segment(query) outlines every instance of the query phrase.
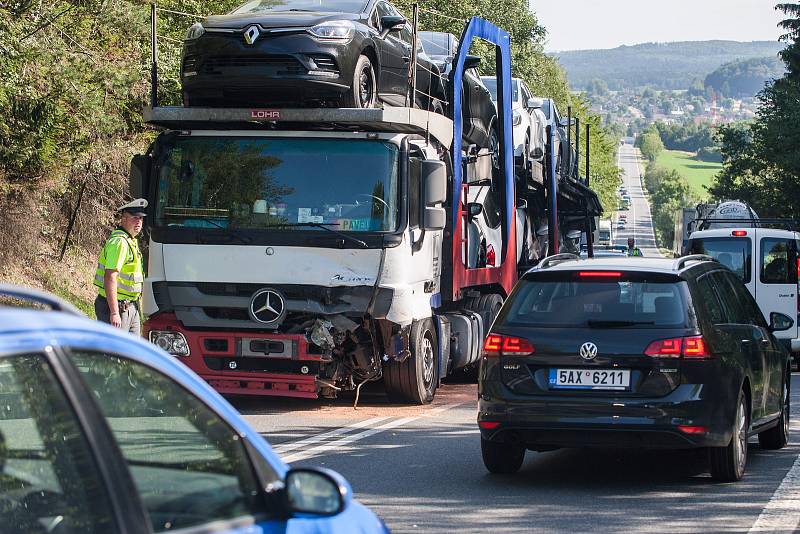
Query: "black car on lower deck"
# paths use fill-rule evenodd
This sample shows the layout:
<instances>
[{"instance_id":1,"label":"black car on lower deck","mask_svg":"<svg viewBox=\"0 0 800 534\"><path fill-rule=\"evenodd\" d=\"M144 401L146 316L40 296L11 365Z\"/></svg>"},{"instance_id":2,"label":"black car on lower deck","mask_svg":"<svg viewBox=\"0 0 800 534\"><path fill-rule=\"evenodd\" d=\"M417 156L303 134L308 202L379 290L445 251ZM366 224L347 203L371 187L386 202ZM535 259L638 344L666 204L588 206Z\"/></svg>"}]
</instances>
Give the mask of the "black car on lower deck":
<instances>
[{"instance_id":1,"label":"black car on lower deck","mask_svg":"<svg viewBox=\"0 0 800 534\"><path fill-rule=\"evenodd\" d=\"M397 106L406 105L409 66L412 54L410 25L393 5L383 0L252 0L225 15L208 17L190 28L184 42L181 77L185 106L310 106L377 107L380 101ZM418 107L441 112L446 97L443 84L436 67L422 53L418 58L415 102Z\"/></svg>"},{"instance_id":2,"label":"black car on lower deck","mask_svg":"<svg viewBox=\"0 0 800 534\"><path fill-rule=\"evenodd\" d=\"M610 258L579 260L570 254L544 259L540 267L525 274L505 303L486 338L479 373L479 423L484 463L490 472L516 472L521 466L526 450L544 451L562 447L708 448L712 477L722 480L738 480L744 474L748 437L756 433L763 448L781 448L788 442L790 357L772 333L793 323L791 317L774 313L768 325L754 300L735 274L708 256L668 259Z\"/></svg>"}]
</instances>

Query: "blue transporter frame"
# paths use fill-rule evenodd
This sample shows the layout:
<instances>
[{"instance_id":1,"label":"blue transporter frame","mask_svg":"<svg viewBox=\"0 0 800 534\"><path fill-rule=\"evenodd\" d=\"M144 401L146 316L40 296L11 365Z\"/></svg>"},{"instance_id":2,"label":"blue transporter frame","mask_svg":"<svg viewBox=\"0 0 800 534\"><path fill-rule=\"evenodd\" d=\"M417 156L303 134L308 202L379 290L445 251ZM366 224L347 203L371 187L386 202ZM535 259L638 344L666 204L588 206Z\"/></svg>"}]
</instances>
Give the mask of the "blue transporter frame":
<instances>
[{"instance_id":1,"label":"blue transporter frame","mask_svg":"<svg viewBox=\"0 0 800 534\"><path fill-rule=\"evenodd\" d=\"M474 16L467 24L460 40L453 67L453 96L451 105L454 126L452 151L454 163L453 167L452 250L452 262L453 276L452 299L459 300L461 290L470 287L492 285L500 285L508 295L517 278L516 239L516 209L512 135L511 88L511 63L510 34L484 19ZM493 267L467 269L462 258L464 223L466 215L464 209L464 164L462 136L463 132L462 113L462 89L464 65L469 49L474 38L480 38L495 45L498 68L497 80L498 90L498 101L497 108L500 126L499 137L502 154L500 163L504 181L505 201L504 218L502 228L503 243L500 265Z\"/></svg>"}]
</instances>

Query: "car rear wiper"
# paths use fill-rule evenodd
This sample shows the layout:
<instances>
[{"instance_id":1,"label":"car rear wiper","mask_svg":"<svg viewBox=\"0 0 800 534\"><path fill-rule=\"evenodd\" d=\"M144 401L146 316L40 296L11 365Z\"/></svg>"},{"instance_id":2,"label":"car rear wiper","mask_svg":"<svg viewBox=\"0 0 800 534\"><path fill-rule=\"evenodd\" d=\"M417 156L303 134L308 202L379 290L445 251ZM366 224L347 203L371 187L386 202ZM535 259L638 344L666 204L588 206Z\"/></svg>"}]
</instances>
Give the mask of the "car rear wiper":
<instances>
[{"instance_id":1,"label":"car rear wiper","mask_svg":"<svg viewBox=\"0 0 800 534\"><path fill-rule=\"evenodd\" d=\"M617 328L638 325L654 325L655 321L637 321L615 320L588 320L586 325L592 328L601 328L605 327L610 328Z\"/></svg>"},{"instance_id":2,"label":"car rear wiper","mask_svg":"<svg viewBox=\"0 0 800 534\"><path fill-rule=\"evenodd\" d=\"M267 225L267 227L313 227L323 229L344 239L359 245L363 248L369 248L369 245L365 242L352 236L346 234L335 230L328 226L338 226L338 223L325 223L305 222L303 223L280 223Z\"/></svg>"}]
</instances>

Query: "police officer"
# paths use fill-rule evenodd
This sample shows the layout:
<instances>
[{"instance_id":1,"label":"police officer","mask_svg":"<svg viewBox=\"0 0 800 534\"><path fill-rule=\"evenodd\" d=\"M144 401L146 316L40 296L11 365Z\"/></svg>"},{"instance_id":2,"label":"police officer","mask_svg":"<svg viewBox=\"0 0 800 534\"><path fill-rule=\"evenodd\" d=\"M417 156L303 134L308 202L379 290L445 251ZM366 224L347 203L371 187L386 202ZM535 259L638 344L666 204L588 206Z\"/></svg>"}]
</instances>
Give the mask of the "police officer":
<instances>
[{"instance_id":1,"label":"police officer","mask_svg":"<svg viewBox=\"0 0 800 534\"><path fill-rule=\"evenodd\" d=\"M97 319L136 335L140 335L139 298L142 290L143 276L142 258L136 238L142 229L148 201L141 198L119 207L120 219L119 226L113 231L105 243L99 257L94 284L98 289L99 294L94 304Z\"/></svg>"},{"instance_id":2,"label":"police officer","mask_svg":"<svg viewBox=\"0 0 800 534\"><path fill-rule=\"evenodd\" d=\"M628 248L627 255L634 257L643 257L643 254L639 248L635 246L635 241L633 237L628 237Z\"/></svg>"}]
</instances>

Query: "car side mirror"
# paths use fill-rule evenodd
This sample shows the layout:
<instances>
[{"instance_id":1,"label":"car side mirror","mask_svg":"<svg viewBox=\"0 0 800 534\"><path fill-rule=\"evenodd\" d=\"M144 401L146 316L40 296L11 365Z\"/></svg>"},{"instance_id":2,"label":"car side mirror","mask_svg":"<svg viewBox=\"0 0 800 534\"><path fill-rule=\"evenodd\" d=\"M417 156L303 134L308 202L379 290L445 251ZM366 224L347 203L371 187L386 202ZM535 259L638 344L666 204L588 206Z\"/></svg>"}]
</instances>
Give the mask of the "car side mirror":
<instances>
[{"instance_id":1,"label":"car side mirror","mask_svg":"<svg viewBox=\"0 0 800 534\"><path fill-rule=\"evenodd\" d=\"M339 475L331 470L320 468L295 468L289 470L285 478L285 497L288 511L294 514L310 514L326 516L337 515L346 509L352 496L352 492L347 482Z\"/></svg>"},{"instance_id":2,"label":"car side mirror","mask_svg":"<svg viewBox=\"0 0 800 534\"><path fill-rule=\"evenodd\" d=\"M467 203L468 218L473 219L480 215L483 211L483 204L475 202Z\"/></svg>"},{"instance_id":3,"label":"car side mirror","mask_svg":"<svg viewBox=\"0 0 800 534\"><path fill-rule=\"evenodd\" d=\"M517 210L527 210L528 206L527 200L523 198L519 198L521 199L517 199L516 206Z\"/></svg>"},{"instance_id":4,"label":"car side mirror","mask_svg":"<svg viewBox=\"0 0 800 534\"><path fill-rule=\"evenodd\" d=\"M479 67L481 61L481 57L472 55L466 55L463 68L466 70Z\"/></svg>"},{"instance_id":5,"label":"car side mirror","mask_svg":"<svg viewBox=\"0 0 800 534\"><path fill-rule=\"evenodd\" d=\"M420 173L421 183L423 187L422 195L423 203L422 225L425 230L439 230L445 228L446 224L446 211L441 205L446 201L447 195L447 177L446 166L444 162L439 160L424 160L420 162Z\"/></svg>"},{"instance_id":6,"label":"car side mirror","mask_svg":"<svg viewBox=\"0 0 800 534\"><path fill-rule=\"evenodd\" d=\"M148 155L135 155L132 159L129 174L129 190L132 197L137 198L146 198L148 195L150 178L150 174L152 166L152 156Z\"/></svg>"},{"instance_id":7,"label":"car side mirror","mask_svg":"<svg viewBox=\"0 0 800 534\"><path fill-rule=\"evenodd\" d=\"M777 312L771 312L770 315L770 319L769 330L772 332L777 332L784 331L788 330L793 327L795 323L793 318L787 315Z\"/></svg>"},{"instance_id":8,"label":"car side mirror","mask_svg":"<svg viewBox=\"0 0 800 534\"><path fill-rule=\"evenodd\" d=\"M402 30L407 23L407 19L401 16L393 15L387 15L381 17L380 21L382 30L380 35L381 39L385 38L389 33Z\"/></svg>"}]
</instances>

